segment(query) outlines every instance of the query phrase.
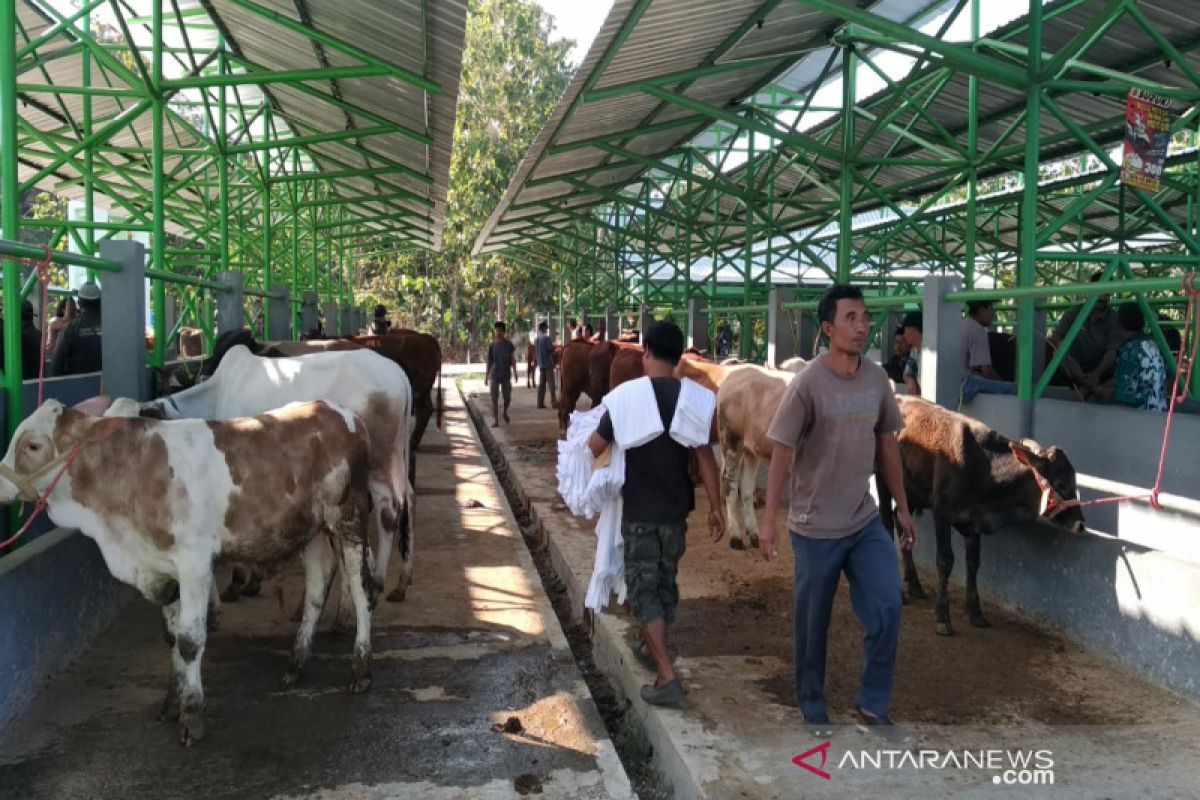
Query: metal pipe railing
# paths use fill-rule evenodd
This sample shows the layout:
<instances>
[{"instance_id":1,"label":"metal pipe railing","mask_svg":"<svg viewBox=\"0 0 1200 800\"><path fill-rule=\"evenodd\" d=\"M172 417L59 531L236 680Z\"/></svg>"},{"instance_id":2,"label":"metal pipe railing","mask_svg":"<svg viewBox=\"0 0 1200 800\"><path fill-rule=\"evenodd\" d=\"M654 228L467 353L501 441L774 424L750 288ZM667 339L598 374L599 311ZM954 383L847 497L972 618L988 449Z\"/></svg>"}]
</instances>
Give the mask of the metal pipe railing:
<instances>
[{"instance_id":1,"label":"metal pipe railing","mask_svg":"<svg viewBox=\"0 0 1200 800\"><path fill-rule=\"evenodd\" d=\"M66 252L54 251L52 255L52 261L58 264L81 267L98 271L117 272L121 271L120 265L114 262L103 259ZM45 257L45 250L39 246L0 240L0 256L12 258L39 261Z\"/></svg>"}]
</instances>

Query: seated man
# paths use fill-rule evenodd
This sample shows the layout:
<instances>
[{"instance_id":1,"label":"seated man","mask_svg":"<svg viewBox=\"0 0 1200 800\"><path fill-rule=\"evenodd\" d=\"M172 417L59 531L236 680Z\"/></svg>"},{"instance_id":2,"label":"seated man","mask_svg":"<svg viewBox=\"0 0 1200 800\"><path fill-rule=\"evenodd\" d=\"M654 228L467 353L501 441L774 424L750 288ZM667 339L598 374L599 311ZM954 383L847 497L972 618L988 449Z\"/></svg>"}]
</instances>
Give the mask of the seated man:
<instances>
[{"instance_id":1,"label":"seated man","mask_svg":"<svg viewBox=\"0 0 1200 800\"><path fill-rule=\"evenodd\" d=\"M1114 380L1099 387L1097 394L1104 399L1143 410L1168 411L1169 398L1165 363L1155 341L1144 331L1145 323L1144 316L1139 306L1133 301L1120 306L1118 312L1122 343L1119 349Z\"/></svg>"},{"instance_id":2,"label":"seated man","mask_svg":"<svg viewBox=\"0 0 1200 800\"><path fill-rule=\"evenodd\" d=\"M977 394L1016 394L1015 385L1001 380L992 363L988 334L988 329L994 320L994 309L991 301L968 302L968 315L963 319L962 336L965 375L962 390L962 400L967 403Z\"/></svg>"},{"instance_id":3,"label":"seated man","mask_svg":"<svg viewBox=\"0 0 1200 800\"><path fill-rule=\"evenodd\" d=\"M904 368L908 358L909 350L903 326L894 332L892 343L893 349L891 357L882 365L889 378L897 385L904 384Z\"/></svg>"},{"instance_id":4,"label":"seated man","mask_svg":"<svg viewBox=\"0 0 1200 800\"><path fill-rule=\"evenodd\" d=\"M1110 295L1102 293L1072 344L1063 363L1068 376L1081 390L1085 400L1089 394L1097 392L1101 384L1111 376L1121 341L1115 312L1109 307ZM1056 348L1061 346L1067 333L1077 318L1082 306L1077 306L1066 311L1048 338ZM1103 274L1097 271L1091 278L1091 282L1098 282Z\"/></svg>"}]
</instances>

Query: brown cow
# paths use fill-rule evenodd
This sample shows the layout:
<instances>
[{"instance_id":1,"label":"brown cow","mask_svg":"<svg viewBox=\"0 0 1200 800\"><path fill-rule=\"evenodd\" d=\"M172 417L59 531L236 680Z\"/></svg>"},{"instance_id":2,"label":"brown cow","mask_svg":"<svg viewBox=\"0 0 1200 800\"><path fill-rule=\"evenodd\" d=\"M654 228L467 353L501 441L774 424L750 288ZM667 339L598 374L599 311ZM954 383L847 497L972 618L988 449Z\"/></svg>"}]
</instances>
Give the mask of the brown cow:
<instances>
[{"instance_id":1,"label":"brown cow","mask_svg":"<svg viewBox=\"0 0 1200 800\"><path fill-rule=\"evenodd\" d=\"M636 354L632 357L640 364L640 358L643 351L642 347L634 342L616 341L597 343L590 353L588 366L589 386L595 390L596 394L589 393L597 402L601 402L603 398L611 389L611 369L617 354L627 350ZM640 372L632 377L640 376Z\"/></svg>"},{"instance_id":2,"label":"brown cow","mask_svg":"<svg viewBox=\"0 0 1200 800\"><path fill-rule=\"evenodd\" d=\"M589 380L589 358L595 345L585 340L573 340L563 348L560 366L561 391L558 416L559 420L560 435L566 432L571 414L575 409L578 399L582 393L587 393L594 405L599 403L599 398Z\"/></svg>"},{"instance_id":3,"label":"brown cow","mask_svg":"<svg viewBox=\"0 0 1200 800\"><path fill-rule=\"evenodd\" d=\"M527 380L527 388L535 388L536 354L535 344L529 340L526 347L526 356L527 370L526 374Z\"/></svg>"},{"instance_id":4,"label":"brown cow","mask_svg":"<svg viewBox=\"0 0 1200 800\"><path fill-rule=\"evenodd\" d=\"M1044 449L1030 440L1016 443L977 420L914 397L897 396L905 424L898 436L902 458L905 490L911 511L930 509L934 515L939 586L935 608L936 632L941 635L952 635L947 587L954 560L951 544L951 527L957 528L966 541L966 605L971 626L990 626L982 613L976 580L983 536L995 533L1005 525L1027 523L1041 517L1067 530L1081 534L1086 528L1078 502L1075 471L1066 454L1056 447ZM882 520L890 532L895 530L890 496L882 480L876 480ZM924 597L910 551L904 551L906 583L911 597Z\"/></svg>"}]
</instances>

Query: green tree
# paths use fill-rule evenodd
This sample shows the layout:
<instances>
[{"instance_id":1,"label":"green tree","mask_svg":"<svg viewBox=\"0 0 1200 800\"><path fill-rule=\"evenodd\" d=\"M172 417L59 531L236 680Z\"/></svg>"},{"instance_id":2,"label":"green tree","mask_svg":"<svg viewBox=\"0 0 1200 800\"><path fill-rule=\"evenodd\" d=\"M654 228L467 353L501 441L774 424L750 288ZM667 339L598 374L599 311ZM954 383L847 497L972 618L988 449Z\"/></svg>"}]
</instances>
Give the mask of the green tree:
<instances>
[{"instance_id":1,"label":"green tree","mask_svg":"<svg viewBox=\"0 0 1200 800\"><path fill-rule=\"evenodd\" d=\"M467 31L450 173L443 252L435 254L413 252L387 255L360 265L356 283L358 303L401 308L400 323L422 328L439 336L449 357L462 357L454 343L463 343L473 351L486 339L493 313L512 321L538 309L548 309L556 300L557 283L544 272L525 263L495 257L473 258L469 251L487 219L500 201L518 165L570 81L572 72L565 58L573 43L568 40L552 41L552 21L533 0L471 0L468 11Z\"/></svg>"}]
</instances>

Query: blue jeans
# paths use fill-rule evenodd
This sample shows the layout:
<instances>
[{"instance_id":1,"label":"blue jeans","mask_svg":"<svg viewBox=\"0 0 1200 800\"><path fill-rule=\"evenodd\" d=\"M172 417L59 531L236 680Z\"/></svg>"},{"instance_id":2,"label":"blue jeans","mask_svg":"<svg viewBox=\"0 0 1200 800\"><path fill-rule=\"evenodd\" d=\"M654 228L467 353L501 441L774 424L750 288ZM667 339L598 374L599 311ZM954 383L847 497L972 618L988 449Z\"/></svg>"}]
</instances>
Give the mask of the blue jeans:
<instances>
[{"instance_id":1,"label":"blue jeans","mask_svg":"<svg viewBox=\"0 0 1200 800\"><path fill-rule=\"evenodd\" d=\"M794 561L794 653L797 702L806 720L813 722L828 721L824 687L828 631L840 574L844 571L849 583L852 607L864 630L864 666L856 705L879 716L886 716L889 710L900 625L902 598L896 551L890 535L877 515L861 531L841 539L813 539L791 532Z\"/></svg>"},{"instance_id":2,"label":"blue jeans","mask_svg":"<svg viewBox=\"0 0 1200 800\"><path fill-rule=\"evenodd\" d=\"M964 381L962 389L962 402L969 402L976 394L1016 395L1016 388L1014 383L986 378L976 373L970 372Z\"/></svg>"}]
</instances>

